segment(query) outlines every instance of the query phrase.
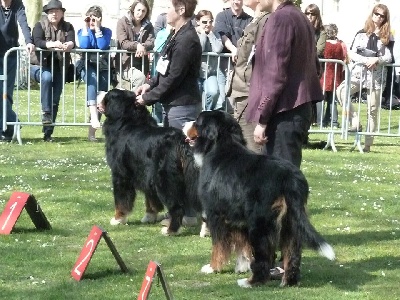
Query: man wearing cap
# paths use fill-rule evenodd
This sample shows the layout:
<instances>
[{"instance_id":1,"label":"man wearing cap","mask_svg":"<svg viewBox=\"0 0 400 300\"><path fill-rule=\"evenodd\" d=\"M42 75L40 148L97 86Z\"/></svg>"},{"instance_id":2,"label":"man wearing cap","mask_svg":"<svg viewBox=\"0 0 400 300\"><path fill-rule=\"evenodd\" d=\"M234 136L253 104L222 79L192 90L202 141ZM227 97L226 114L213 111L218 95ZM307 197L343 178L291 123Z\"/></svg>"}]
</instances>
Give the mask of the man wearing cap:
<instances>
[{"instance_id":1,"label":"man wearing cap","mask_svg":"<svg viewBox=\"0 0 400 300\"><path fill-rule=\"evenodd\" d=\"M30 29L28 25L24 6L21 0L1 0L0 13L0 75L4 75L7 74L7 96L4 100L6 103L6 120L9 122L15 122L17 118L15 113L12 109L13 99L12 100L16 75L17 65L17 52L15 51L11 52L7 60L7 70L4 70L4 58L5 54L10 48L19 46L18 40L19 38L18 23L20 26L25 40L27 51L32 52L35 48L32 43L32 39L30 33ZM0 101L0 141L11 141L13 134L13 126L8 126L4 132L3 129L3 101ZM3 80L0 80L0 94L3 95Z\"/></svg>"}]
</instances>

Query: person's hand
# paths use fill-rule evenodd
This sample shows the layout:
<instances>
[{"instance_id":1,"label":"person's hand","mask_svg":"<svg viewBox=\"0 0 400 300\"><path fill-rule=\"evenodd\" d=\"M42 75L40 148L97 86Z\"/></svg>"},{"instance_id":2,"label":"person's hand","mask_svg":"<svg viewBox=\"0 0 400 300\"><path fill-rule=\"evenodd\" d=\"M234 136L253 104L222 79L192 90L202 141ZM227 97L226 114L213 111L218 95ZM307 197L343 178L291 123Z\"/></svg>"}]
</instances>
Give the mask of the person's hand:
<instances>
[{"instance_id":1,"label":"person's hand","mask_svg":"<svg viewBox=\"0 0 400 300\"><path fill-rule=\"evenodd\" d=\"M136 103L140 105L145 105L145 103L142 97L142 93L140 96L139 94L136 98Z\"/></svg>"},{"instance_id":2,"label":"person's hand","mask_svg":"<svg viewBox=\"0 0 400 300\"><path fill-rule=\"evenodd\" d=\"M136 89L135 94L138 96L143 94L147 91L150 90L150 85L148 84L144 84L140 86ZM137 96L136 98L138 98Z\"/></svg>"},{"instance_id":3,"label":"person's hand","mask_svg":"<svg viewBox=\"0 0 400 300\"><path fill-rule=\"evenodd\" d=\"M237 48L235 47L231 53L232 58L231 56L231 58L233 63L236 63L237 59Z\"/></svg>"},{"instance_id":4,"label":"person's hand","mask_svg":"<svg viewBox=\"0 0 400 300\"><path fill-rule=\"evenodd\" d=\"M100 113L104 114L105 111L103 101L101 101L97 103L97 109Z\"/></svg>"},{"instance_id":5,"label":"person's hand","mask_svg":"<svg viewBox=\"0 0 400 300\"><path fill-rule=\"evenodd\" d=\"M48 42L49 44L50 42L50 47L47 48L53 48L62 49L63 45L63 43L57 40L58 41Z\"/></svg>"},{"instance_id":6,"label":"person's hand","mask_svg":"<svg viewBox=\"0 0 400 300\"><path fill-rule=\"evenodd\" d=\"M62 49L67 52L69 52L73 49L74 45L74 43L70 41L62 44Z\"/></svg>"},{"instance_id":7,"label":"person's hand","mask_svg":"<svg viewBox=\"0 0 400 300\"><path fill-rule=\"evenodd\" d=\"M266 135L265 137L265 132L267 127L266 125L258 124L255 129L253 134L254 136L254 140L256 144L261 145L268 143L266 142L268 141Z\"/></svg>"},{"instance_id":8,"label":"person's hand","mask_svg":"<svg viewBox=\"0 0 400 300\"><path fill-rule=\"evenodd\" d=\"M30 53L32 53L35 49L35 45L31 43L27 43L29 44L26 44L26 50Z\"/></svg>"},{"instance_id":9,"label":"person's hand","mask_svg":"<svg viewBox=\"0 0 400 300\"><path fill-rule=\"evenodd\" d=\"M201 34L205 32L202 28L201 26L196 26L195 29L198 34Z\"/></svg>"},{"instance_id":10,"label":"person's hand","mask_svg":"<svg viewBox=\"0 0 400 300\"><path fill-rule=\"evenodd\" d=\"M102 18L100 17L98 17L92 16L93 19L95 19L94 25L95 27L95 31L100 31L101 26L101 22Z\"/></svg>"},{"instance_id":11,"label":"person's hand","mask_svg":"<svg viewBox=\"0 0 400 300\"><path fill-rule=\"evenodd\" d=\"M232 57L232 61L235 65L237 62L238 55L237 57L237 55L233 55Z\"/></svg>"},{"instance_id":12,"label":"person's hand","mask_svg":"<svg viewBox=\"0 0 400 300\"><path fill-rule=\"evenodd\" d=\"M142 57L146 55L147 53L146 49L145 48L142 44L138 43L137 45L137 49L135 55L135 57Z\"/></svg>"},{"instance_id":13,"label":"person's hand","mask_svg":"<svg viewBox=\"0 0 400 300\"><path fill-rule=\"evenodd\" d=\"M372 69L376 67L379 61L379 58L377 57L369 57L367 60L366 64L365 64L368 69Z\"/></svg>"}]
</instances>

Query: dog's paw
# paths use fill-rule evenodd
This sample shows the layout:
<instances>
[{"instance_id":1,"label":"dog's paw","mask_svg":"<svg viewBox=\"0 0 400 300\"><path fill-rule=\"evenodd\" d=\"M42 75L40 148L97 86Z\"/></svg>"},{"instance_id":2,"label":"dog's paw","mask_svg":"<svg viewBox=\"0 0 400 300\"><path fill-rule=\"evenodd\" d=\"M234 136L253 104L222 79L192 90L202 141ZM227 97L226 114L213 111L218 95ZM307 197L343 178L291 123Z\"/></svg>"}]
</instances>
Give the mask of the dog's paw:
<instances>
[{"instance_id":1,"label":"dog's paw","mask_svg":"<svg viewBox=\"0 0 400 300\"><path fill-rule=\"evenodd\" d=\"M162 235L169 236L169 234L168 227L162 227L161 232Z\"/></svg>"},{"instance_id":2,"label":"dog's paw","mask_svg":"<svg viewBox=\"0 0 400 300\"><path fill-rule=\"evenodd\" d=\"M251 288L252 286L249 282L247 278L243 278L245 279L238 279L237 281L237 285L238 283L239 287L247 288Z\"/></svg>"},{"instance_id":3,"label":"dog's paw","mask_svg":"<svg viewBox=\"0 0 400 300\"><path fill-rule=\"evenodd\" d=\"M169 228L167 227L162 227L161 232L162 235L167 236L172 236L179 235L179 229L177 232L173 232L169 231Z\"/></svg>"},{"instance_id":4,"label":"dog's paw","mask_svg":"<svg viewBox=\"0 0 400 300\"><path fill-rule=\"evenodd\" d=\"M142 219L141 218L141 223L145 224L149 224L154 223L157 221L157 213L146 213Z\"/></svg>"},{"instance_id":5,"label":"dog's paw","mask_svg":"<svg viewBox=\"0 0 400 300\"><path fill-rule=\"evenodd\" d=\"M210 264L206 264L208 265L204 265L201 269L201 272L206 274L210 274L214 273L214 269L212 268Z\"/></svg>"},{"instance_id":6,"label":"dog's paw","mask_svg":"<svg viewBox=\"0 0 400 300\"><path fill-rule=\"evenodd\" d=\"M201 230L199 235L201 236L199 237L203 237L202 238L210 236L210 232L208 228L206 223L204 222L202 222Z\"/></svg>"},{"instance_id":7,"label":"dog's paw","mask_svg":"<svg viewBox=\"0 0 400 300\"><path fill-rule=\"evenodd\" d=\"M114 217L110 220L110 224L114 226L122 224L123 225L127 224L127 217L123 217L119 219L117 219Z\"/></svg>"},{"instance_id":8,"label":"dog's paw","mask_svg":"<svg viewBox=\"0 0 400 300\"><path fill-rule=\"evenodd\" d=\"M245 256L241 254L242 255L238 255L235 267L235 273L245 273L249 271L250 271L250 259Z\"/></svg>"}]
</instances>

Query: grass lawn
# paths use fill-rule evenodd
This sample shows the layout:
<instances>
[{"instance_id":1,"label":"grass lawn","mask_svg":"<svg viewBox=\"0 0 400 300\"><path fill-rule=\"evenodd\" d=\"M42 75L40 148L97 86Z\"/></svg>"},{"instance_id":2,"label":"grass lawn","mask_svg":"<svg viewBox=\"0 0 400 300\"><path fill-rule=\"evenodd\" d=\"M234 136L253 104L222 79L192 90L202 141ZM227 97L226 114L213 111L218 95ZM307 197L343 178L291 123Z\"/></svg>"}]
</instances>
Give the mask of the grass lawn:
<instances>
[{"instance_id":1,"label":"grass lawn","mask_svg":"<svg viewBox=\"0 0 400 300\"><path fill-rule=\"evenodd\" d=\"M23 144L0 144L0 213L14 190L34 194L53 229L38 232L24 210L11 235L0 235L0 299L136 299L150 259L161 263L172 293L175 299L381 299L400 299L400 183L399 139L378 137L371 153L348 152L353 142L336 138L338 152L307 149L303 151L302 169L309 181L311 192L308 207L312 223L335 249L338 260L331 262L308 250L303 251L301 283L299 287L281 288L276 280L264 286L248 290L239 288L235 281L246 276L233 273L234 259L222 274L205 275L200 272L201 267L209 262L211 239L198 237L200 228L184 228L179 237L165 237L160 234L160 225L140 225L144 209L142 194L138 195L134 212L129 219L129 225L113 227L108 224L113 214L113 205L110 173L104 158L104 144L101 136L99 144L87 142L87 127L56 127L54 135L55 143L42 143L41 127L25 125L22 130ZM81 282L77 282L69 275L91 229L95 223L106 230L130 271L127 275L122 273L103 239L100 243ZM155 281L150 295L150 299L165 299L161 286ZM311 141L323 140L326 136L313 134Z\"/></svg>"}]
</instances>

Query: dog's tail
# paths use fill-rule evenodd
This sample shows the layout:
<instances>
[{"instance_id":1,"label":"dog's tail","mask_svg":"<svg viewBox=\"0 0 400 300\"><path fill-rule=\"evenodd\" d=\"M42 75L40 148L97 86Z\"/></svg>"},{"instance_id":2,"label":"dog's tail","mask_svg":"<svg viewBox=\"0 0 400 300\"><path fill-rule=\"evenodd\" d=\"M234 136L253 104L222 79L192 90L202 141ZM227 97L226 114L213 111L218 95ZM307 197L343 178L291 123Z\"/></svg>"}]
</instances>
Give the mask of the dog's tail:
<instances>
[{"instance_id":1,"label":"dog's tail","mask_svg":"<svg viewBox=\"0 0 400 300\"><path fill-rule=\"evenodd\" d=\"M299 228L302 232L303 239L310 248L315 250L319 252L323 256L331 260L335 260L335 254L333 248L326 241L316 230L309 220L304 208L298 214L299 222L300 228Z\"/></svg>"},{"instance_id":2,"label":"dog's tail","mask_svg":"<svg viewBox=\"0 0 400 300\"><path fill-rule=\"evenodd\" d=\"M308 194L308 184L303 174L299 171L299 176L293 181L288 183L285 195L292 232L298 234L302 237L302 241L310 248L319 252L323 256L331 260L335 260L335 254L333 249L317 231L310 222L306 212L305 206L307 202Z\"/></svg>"}]
</instances>

